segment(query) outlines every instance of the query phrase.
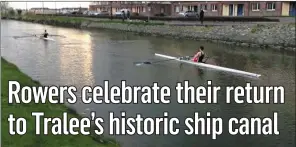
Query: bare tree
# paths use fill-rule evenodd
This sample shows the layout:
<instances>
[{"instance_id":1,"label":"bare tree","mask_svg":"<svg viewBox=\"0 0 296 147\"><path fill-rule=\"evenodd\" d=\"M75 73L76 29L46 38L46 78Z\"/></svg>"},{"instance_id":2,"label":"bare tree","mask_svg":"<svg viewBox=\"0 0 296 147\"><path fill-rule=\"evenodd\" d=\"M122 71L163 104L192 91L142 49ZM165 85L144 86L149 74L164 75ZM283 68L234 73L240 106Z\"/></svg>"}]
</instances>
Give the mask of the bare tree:
<instances>
[{"instance_id":1,"label":"bare tree","mask_svg":"<svg viewBox=\"0 0 296 147\"><path fill-rule=\"evenodd\" d=\"M2 2L2 0L0 4L1 14L7 14L7 11L9 6L8 2Z\"/></svg>"},{"instance_id":2,"label":"bare tree","mask_svg":"<svg viewBox=\"0 0 296 147\"><path fill-rule=\"evenodd\" d=\"M1 11L7 9L8 9L8 5L9 7L8 2L2 2L2 0L0 4L1 8Z\"/></svg>"}]
</instances>

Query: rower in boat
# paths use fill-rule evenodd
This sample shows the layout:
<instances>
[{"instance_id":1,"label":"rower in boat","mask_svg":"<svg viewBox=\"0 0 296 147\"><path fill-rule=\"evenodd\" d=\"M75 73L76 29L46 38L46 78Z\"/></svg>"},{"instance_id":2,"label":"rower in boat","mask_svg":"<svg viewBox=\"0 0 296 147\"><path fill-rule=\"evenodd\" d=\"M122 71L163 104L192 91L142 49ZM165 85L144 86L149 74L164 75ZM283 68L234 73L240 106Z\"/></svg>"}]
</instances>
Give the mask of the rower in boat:
<instances>
[{"instance_id":1,"label":"rower in boat","mask_svg":"<svg viewBox=\"0 0 296 147\"><path fill-rule=\"evenodd\" d=\"M204 51L203 53L204 47L202 46L200 46L199 50L194 56L192 60L195 62L199 62L204 63L203 60L203 59L205 55Z\"/></svg>"},{"instance_id":2,"label":"rower in boat","mask_svg":"<svg viewBox=\"0 0 296 147\"><path fill-rule=\"evenodd\" d=\"M43 35L44 38L47 38L48 34L46 29Z\"/></svg>"}]
</instances>

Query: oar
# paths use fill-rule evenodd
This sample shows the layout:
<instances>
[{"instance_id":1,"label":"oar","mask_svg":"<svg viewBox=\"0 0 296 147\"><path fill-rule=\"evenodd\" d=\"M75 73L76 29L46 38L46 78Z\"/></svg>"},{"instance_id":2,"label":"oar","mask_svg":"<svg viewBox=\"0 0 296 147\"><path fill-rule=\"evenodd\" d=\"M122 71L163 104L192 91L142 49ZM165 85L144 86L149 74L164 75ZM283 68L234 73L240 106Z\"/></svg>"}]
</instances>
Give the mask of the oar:
<instances>
[{"instance_id":1,"label":"oar","mask_svg":"<svg viewBox=\"0 0 296 147\"><path fill-rule=\"evenodd\" d=\"M175 60L175 58L173 59L169 59L157 61L151 62L147 61L136 63L137 66L145 64L152 64L156 63L165 62L173 60ZM178 57L178 59L182 59L181 60L185 57L188 58L191 58L193 56L184 56L184 57ZM187 59L187 60L188 60L189 59Z\"/></svg>"},{"instance_id":2,"label":"oar","mask_svg":"<svg viewBox=\"0 0 296 147\"><path fill-rule=\"evenodd\" d=\"M58 36L66 38L65 37L67 36L61 35L47 35L50 36Z\"/></svg>"},{"instance_id":3,"label":"oar","mask_svg":"<svg viewBox=\"0 0 296 147\"><path fill-rule=\"evenodd\" d=\"M14 36L12 37L16 39L19 38L23 38L30 37L34 37L34 35L29 35L31 36Z\"/></svg>"},{"instance_id":4,"label":"oar","mask_svg":"<svg viewBox=\"0 0 296 147\"><path fill-rule=\"evenodd\" d=\"M58 36L66 38L66 36L62 35L60 35L48 34L48 36ZM45 35L43 34L37 34L40 35Z\"/></svg>"}]
</instances>

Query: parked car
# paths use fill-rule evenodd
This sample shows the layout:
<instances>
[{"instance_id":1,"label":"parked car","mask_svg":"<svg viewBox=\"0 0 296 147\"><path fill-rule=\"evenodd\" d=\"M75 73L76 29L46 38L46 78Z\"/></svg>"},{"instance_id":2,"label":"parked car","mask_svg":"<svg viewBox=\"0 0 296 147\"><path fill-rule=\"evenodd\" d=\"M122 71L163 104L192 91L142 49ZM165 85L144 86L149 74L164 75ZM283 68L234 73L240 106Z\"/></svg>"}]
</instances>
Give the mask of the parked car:
<instances>
[{"instance_id":1,"label":"parked car","mask_svg":"<svg viewBox=\"0 0 296 147\"><path fill-rule=\"evenodd\" d=\"M122 15L122 11L118 11L113 14L116 16L121 16Z\"/></svg>"},{"instance_id":2,"label":"parked car","mask_svg":"<svg viewBox=\"0 0 296 147\"><path fill-rule=\"evenodd\" d=\"M79 11L75 11L70 14L77 15L82 15L83 13Z\"/></svg>"},{"instance_id":3,"label":"parked car","mask_svg":"<svg viewBox=\"0 0 296 147\"><path fill-rule=\"evenodd\" d=\"M122 9L120 10L114 13L116 14L113 15L118 16L122 16L122 11L124 11L126 15L128 10L131 14L132 12L128 9Z\"/></svg>"},{"instance_id":4,"label":"parked car","mask_svg":"<svg viewBox=\"0 0 296 147\"><path fill-rule=\"evenodd\" d=\"M107 11L101 11L97 13L99 14L97 15L102 16L109 16L109 12Z\"/></svg>"},{"instance_id":5,"label":"parked car","mask_svg":"<svg viewBox=\"0 0 296 147\"><path fill-rule=\"evenodd\" d=\"M179 16L188 17L198 17L199 16L197 12L191 11L184 11L186 12L181 12L180 11Z\"/></svg>"},{"instance_id":6,"label":"parked car","mask_svg":"<svg viewBox=\"0 0 296 147\"><path fill-rule=\"evenodd\" d=\"M84 10L83 15L88 15L90 11L85 11Z\"/></svg>"},{"instance_id":7,"label":"parked car","mask_svg":"<svg viewBox=\"0 0 296 147\"><path fill-rule=\"evenodd\" d=\"M61 14L68 15L66 14L71 14L73 12L69 11L62 11Z\"/></svg>"},{"instance_id":8,"label":"parked car","mask_svg":"<svg viewBox=\"0 0 296 147\"><path fill-rule=\"evenodd\" d=\"M85 14L91 16L98 15L99 13L100 12L93 11L89 11Z\"/></svg>"}]
</instances>

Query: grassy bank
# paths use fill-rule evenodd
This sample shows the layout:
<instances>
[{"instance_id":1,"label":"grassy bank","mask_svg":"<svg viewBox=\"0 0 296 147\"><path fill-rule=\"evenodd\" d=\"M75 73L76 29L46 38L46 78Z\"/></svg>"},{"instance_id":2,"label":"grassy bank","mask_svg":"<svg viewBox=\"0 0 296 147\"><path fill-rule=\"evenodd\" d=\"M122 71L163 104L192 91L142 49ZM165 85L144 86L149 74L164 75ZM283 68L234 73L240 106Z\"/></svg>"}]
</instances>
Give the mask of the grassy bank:
<instances>
[{"instance_id":1,"label":"grassy bank","mask_svg":"<svg viewBox=\"0 0 296 147\"><path fill-rule=\"evenodd\" d=\"M44 112L47 117L57 117L62 118L62 112L71 112L65 105L59 104L52 104L48 103L44 104L8 104L8 81L12 80L16 80L23 86L40 86L40 84L29 77L25 74L20 71L16 66L6 61L5 59L1 58L1 86L2 118L2 142L1 146L4 147L42 147L106 147L112 147L119 146L113 141L107 140L102 137L98 136L87 136L79 135L75 136L69 135L59 135L55 136L51 134L49 135L41 135L39 136L35 135L35 119L31 116L31 112ZM9 134L9 124L7 119L10 114L14 114L15 117L24 117L27 121L27 132L24 136L17 135L13 136ZM80 117L73 113L69 114L69 117ZM50 125L49 128L50 131Z\"/></svg>"},{"instance_id":2,"label":"grassy bank","mask_svg":"<svg viewBox=\"0 0 296 147\"><path fill-rule=\"evenodd\" d=\"M106 23L116 23L123 24L142 25L164 25L164 23L162 22L153 22L135 21L126 21L128 20L123 21L119 20L97 19L94 18L94 19L79 17L73 17L59 16L55 16L45 15L47 16L39 15L24 15L20 16L16 16L10 17L8 18L13 19L19 20L32 22L39 23L47 24L52 25L64 25L66 26L73 25L77 27L78 27L83 23L87 22L87 23L91 22Z\"/></svg>"},{"instance_id":3,"label":"grassy bank","mask_svg":"<svg viewBox=\"0 0 296 147\"><path fill-rule=\"evenodd\" d=\"M176 38L180 38L212 42L217 43L221 43L230 45L259 48L265 49L270 48L278 50L296 51L295 44L295 23L288 24L290 23L254 24L250 23L235 25L199 26L166 25L164 22L146 22L133 20L132 22L127 21L113 20L93 18L75 17L57 16L27 15L23 15L19 20L58 26L72 27L79 28L104 29L108 29L122 31L133 32L135 33L171 37Z\"/></svg>"}]
</instances>

